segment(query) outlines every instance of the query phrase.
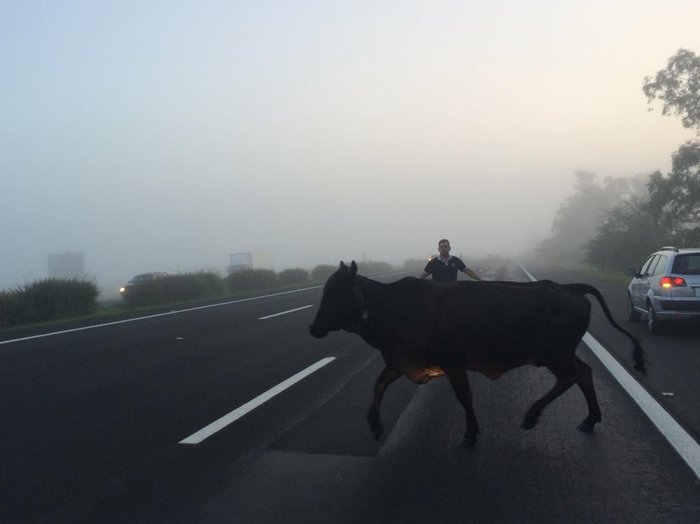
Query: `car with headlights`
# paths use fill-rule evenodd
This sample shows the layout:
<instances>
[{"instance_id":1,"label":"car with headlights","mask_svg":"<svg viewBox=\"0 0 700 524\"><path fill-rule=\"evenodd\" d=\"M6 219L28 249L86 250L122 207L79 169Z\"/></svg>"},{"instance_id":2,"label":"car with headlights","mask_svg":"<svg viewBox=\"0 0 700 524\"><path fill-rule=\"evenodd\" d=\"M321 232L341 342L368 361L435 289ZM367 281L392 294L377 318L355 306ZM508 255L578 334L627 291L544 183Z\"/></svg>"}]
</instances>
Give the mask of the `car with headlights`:
<instances>
[{"instance_id":1,"label":"car with headlights","mask_svg":"<svg viewBox=\"0 0 700 524\"><path fill-rule=\"evenodd\" d=\"M123 297L132 289L137 286L143 286L152 283L154 279L161 278L168 275L167 273L163 272L149 272L136 275L124 286L120 288L120 295Z\"/></svg>"},{"instance_id":2,"label":"car with headlights","mask_svg":"<svg viewBox=\"0 0 700 524\"><path fill-rule=\"evenodd\" d=\"M627 290L628 318L633 321L646 317L648 330L652 333L658 333L672 321L694 319L700 320L700 248L680 248L667 246L649 255L638 271L633 269L626 271L632 278Z\"/></svg>"}]
</instances>

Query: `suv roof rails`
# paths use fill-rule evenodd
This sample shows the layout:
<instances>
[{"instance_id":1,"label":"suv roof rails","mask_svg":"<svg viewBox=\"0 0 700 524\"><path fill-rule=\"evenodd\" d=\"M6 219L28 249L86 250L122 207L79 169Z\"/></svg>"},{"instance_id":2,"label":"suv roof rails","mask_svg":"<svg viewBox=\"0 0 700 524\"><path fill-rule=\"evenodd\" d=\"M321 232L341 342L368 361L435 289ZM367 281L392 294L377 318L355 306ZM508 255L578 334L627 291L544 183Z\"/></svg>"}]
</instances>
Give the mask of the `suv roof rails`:
<instances>
[{"instance_id":1,"label":"suv roof rails","mask_svg":"<svg viewBox=\"0 0 700 524\"><path fill-rule=\"evenodd\" d=\"M673 246L665 246L661 248L661 251L667 250L677 252L679 252L679 249Z\"/></svg>"}]
</instances>

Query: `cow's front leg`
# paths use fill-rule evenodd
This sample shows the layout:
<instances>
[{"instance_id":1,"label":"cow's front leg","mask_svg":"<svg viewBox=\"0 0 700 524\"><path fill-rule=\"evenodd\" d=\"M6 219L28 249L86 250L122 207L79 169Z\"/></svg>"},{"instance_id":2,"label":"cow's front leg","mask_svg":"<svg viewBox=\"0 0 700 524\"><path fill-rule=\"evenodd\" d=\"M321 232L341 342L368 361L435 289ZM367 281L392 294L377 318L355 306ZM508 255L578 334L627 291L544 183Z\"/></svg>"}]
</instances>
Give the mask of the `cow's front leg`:
<instances>
[{"instance_id":1,"label":"cow's front leg","mask_svg":"<svg viewBox=\"0 0 700 524\"><path fill-rule=\"evenodd\" d=\"M444 369L445 373L448 378L459 401L465 410L466 420L466 430L463 438L459 443L464 447L471 448L477 443L477 435L480 433L479 426L474 410L472 400L472 395L466 371L458 368L452 369Z\"/></svg>"},{"instance_id":2,"label":"cow's front leg","mask_svg":"<svg viewBox=\"0 0 700 524\"><path fill-rule=\"evenodd\" d=\"M375 383L373 399L367 417L370 427L375 439L379 439L383 432L383 426L380 420L379 411L382 398L388 386L402 375L401 371L395 368L385 367L380 374Z\"/></svg>"}]
</instances>

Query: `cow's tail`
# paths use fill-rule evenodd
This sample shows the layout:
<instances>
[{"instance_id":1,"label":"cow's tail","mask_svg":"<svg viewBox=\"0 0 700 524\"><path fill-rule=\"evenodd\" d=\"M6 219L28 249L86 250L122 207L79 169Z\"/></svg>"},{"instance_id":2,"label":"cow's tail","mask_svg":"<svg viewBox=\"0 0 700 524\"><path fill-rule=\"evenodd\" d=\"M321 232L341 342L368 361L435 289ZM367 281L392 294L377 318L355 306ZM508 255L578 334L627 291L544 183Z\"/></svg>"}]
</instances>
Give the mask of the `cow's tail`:
<instances>
[{"instance_id":1,"label":"cow's tail","mask_svg":"<svg viewBox=\"0 0 700 524\"><path fill-rule=\"evenodd\" d=\"M633 353L634 369L643 375L646 375L646 363L641 345L636 337L620 326L617 323L613 318L609 309L601 293L594 287L587 284L578 283L574 284L566 284L565 288L572 290L581 295L588 294L593 295L599 302L607 318L613 327L628 336L634 345Z\"/></svg>"}]
</instances>

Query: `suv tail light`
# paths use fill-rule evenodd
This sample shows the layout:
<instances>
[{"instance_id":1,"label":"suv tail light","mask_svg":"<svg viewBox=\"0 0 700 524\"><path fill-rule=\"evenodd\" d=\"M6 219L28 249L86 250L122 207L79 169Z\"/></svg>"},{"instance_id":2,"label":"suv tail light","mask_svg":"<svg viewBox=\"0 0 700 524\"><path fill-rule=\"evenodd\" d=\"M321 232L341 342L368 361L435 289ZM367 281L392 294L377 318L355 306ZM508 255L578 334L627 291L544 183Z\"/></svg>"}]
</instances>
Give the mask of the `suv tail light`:
<instances>
[{"instance_id":1,"label":"suv tail light","mask_svg":"<svg viewBox=\"0 0 700 524\"><path fill-rule=\"evenodd\" d=\"M659 282L660 286L664 288L679 287L686 287L686 282L684 278L678 277L662 277Z\"/></svg>"}]
</instances>

